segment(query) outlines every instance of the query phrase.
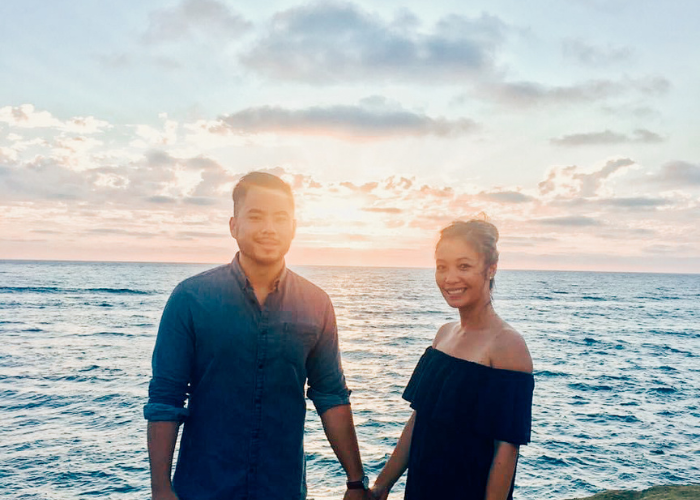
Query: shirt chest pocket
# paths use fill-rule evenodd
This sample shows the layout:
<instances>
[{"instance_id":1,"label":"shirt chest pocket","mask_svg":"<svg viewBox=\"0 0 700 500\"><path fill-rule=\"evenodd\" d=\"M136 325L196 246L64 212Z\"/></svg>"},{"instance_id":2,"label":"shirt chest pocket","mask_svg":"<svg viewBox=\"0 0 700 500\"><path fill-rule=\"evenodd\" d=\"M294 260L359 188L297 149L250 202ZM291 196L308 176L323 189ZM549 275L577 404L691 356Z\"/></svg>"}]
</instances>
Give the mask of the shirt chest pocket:
<instances>
[{"instance_id":1,"label":"shirt chest pocket","mask_svg":"<svg viewBox=\"0 0 700 500\"><path fill-rule=\"evenodd\" d=\"M287 361L299 367L304 367L307 359L314 347L318 339L320 332L320 328L316 325L308 323L298 323L286 322L283 327L281 347L282 347L282 357Z\"/></svg>"}]
</instances>

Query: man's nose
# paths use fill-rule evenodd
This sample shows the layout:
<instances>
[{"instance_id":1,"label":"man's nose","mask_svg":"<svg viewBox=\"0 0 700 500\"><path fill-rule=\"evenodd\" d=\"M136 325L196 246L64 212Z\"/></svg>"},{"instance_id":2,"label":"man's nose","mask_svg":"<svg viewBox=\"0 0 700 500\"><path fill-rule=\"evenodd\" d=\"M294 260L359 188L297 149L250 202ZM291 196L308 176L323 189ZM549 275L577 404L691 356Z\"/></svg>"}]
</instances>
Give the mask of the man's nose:
<instances>
[{"instance_id":1,"label":"man's nose","mask_svg":"<svg viewBox=\"0 0 700 500\"><path fill-rule=\"evenodd\" d=\"M264 218L264 223L262 229L264 232L269 233L273 233L276 231L274 221L272 217L268 217L270 218Z\"/></svg>"}]
</instances>

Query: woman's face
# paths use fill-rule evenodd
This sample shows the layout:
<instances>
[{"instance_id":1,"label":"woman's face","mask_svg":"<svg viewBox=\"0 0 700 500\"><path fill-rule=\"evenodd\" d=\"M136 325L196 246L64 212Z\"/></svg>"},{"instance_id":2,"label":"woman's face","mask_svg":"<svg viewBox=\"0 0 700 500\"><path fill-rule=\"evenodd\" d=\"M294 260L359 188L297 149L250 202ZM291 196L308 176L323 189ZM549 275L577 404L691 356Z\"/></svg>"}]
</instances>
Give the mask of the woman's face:
<instances>
[{"instance_id":1,"label":"woman's face","mask_svg":"<svg viewBox=\"0 0 700 500\"><path fill-rule=\"evenodd\" d=\"M486 303L490 300L489 277L495 273L496 265L491 266L486 270L483 256L469 243L460 238L448 238L439 242L435 252L436 264L435 276L437 285L446 301L451 307L460 308L475 306L482 302Z\"/></svg>"}]
</instances>

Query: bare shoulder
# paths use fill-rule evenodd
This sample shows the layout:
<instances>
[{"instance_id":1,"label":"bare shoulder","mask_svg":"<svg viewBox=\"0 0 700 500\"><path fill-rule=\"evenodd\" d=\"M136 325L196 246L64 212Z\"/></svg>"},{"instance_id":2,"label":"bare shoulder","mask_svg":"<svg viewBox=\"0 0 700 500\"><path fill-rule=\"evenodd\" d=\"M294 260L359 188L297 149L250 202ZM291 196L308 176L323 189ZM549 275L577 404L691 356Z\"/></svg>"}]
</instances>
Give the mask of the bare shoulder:
<instances>
[{"instance_id":1,"label":"bare shoulder","mask_svg":"<svg viewBox=\"0 0 700 500\"><path fill-rule=\"evenodd\" d=\"M532 373L533 369L532 359L529 350L525 341L521 334L504 321L494 339L494 343L492 347L491 357L492 365L495 368Z\"/></svg>"},{"instance_id":2,"label":"bare shoulder","mask_svg":"<svg viewBox=\"0 0 700 500\"><path fill-rule=\"evenodd\" d=\"M442 340L449 336L450 332L452 332L456 326L457 322L451 322L443 325L439 328L434 338L432 345L433 348L437 348L437 347L441 340Z\"/></svg>"}]
</instances>

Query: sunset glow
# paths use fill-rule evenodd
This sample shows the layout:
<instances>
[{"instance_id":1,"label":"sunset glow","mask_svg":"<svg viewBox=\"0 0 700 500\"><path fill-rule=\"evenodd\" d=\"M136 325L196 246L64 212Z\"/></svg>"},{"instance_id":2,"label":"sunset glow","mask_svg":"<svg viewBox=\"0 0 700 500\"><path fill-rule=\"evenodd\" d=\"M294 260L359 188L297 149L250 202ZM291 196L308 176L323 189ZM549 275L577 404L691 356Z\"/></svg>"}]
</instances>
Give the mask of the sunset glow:
<instances>
[{"instance_id":1,"label":"sunset glow","mask_svg":"<svg viewBox=\"0 0 700 500\"><path fill-rule=\"evenodd\" d=\"M160 1L86 5L80 2L38 3L34 9L11 1L0 6L2 44L0 95L0 259L112 260L225 263L236 251L226 223L232 212L231 189L240 176L254 169L276 173L292 185L297 201L298 232L287 261L292 265L430 266L438 230L451 221L485 212L501 231L501 267L511 268L700 273L700 165L698 116L700 112L697 20L700 6L689 2L639 4L631 1L578 1L559 4L557 14L507 1L490 2L487 11L448 1L420 4L356 2L282 3L251 5L214 0Z\"/></svg>"}]
</instances>

